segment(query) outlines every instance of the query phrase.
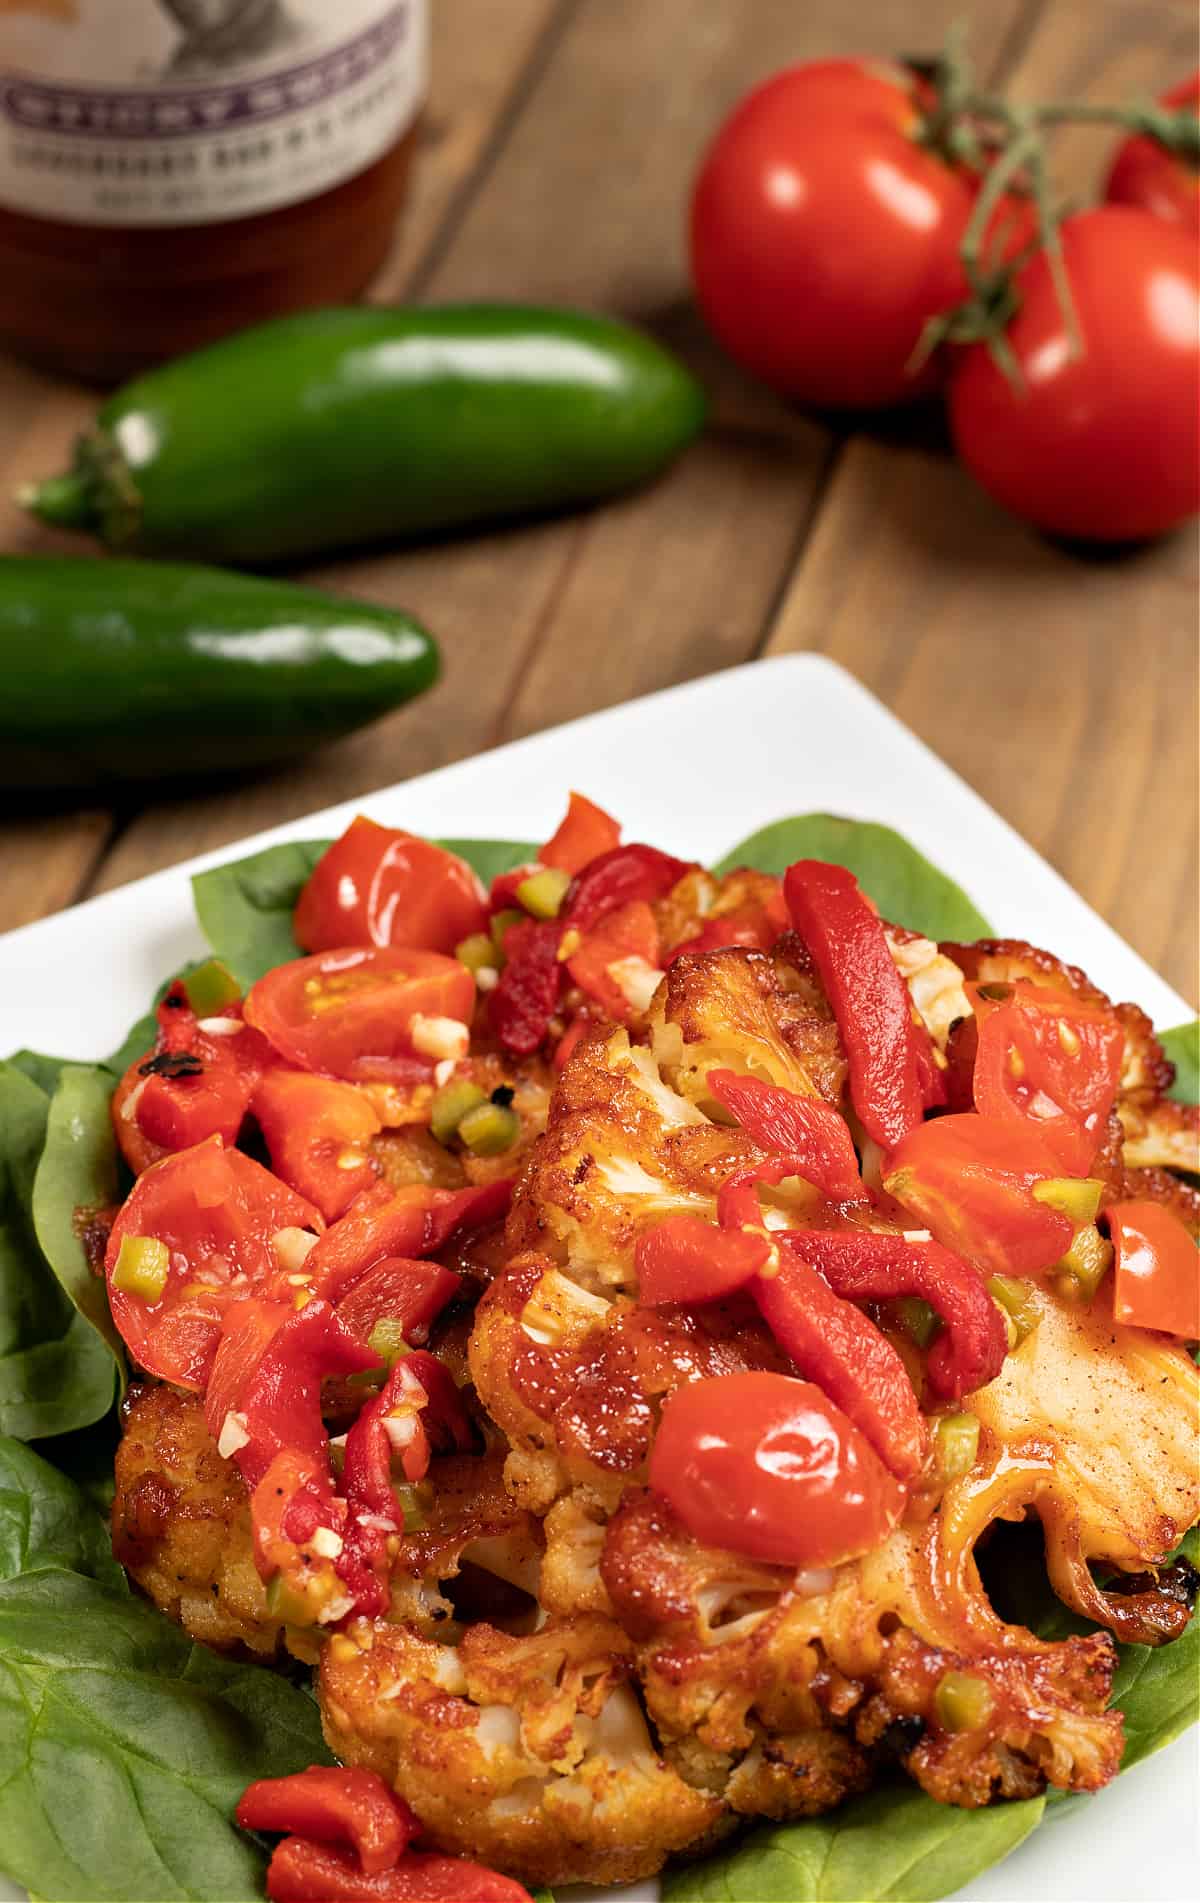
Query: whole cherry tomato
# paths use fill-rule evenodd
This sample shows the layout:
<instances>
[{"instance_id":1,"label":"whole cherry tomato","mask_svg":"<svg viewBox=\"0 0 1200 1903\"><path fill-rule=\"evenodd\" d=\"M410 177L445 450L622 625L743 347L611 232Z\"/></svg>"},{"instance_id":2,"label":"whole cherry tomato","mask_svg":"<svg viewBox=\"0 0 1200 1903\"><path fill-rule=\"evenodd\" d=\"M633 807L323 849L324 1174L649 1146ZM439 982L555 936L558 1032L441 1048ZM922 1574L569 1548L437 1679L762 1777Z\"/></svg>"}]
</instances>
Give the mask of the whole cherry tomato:
<instances>
[{"instance_id":1,"label":"whole cherry tomato","mask_svg":"<svg viewBox=\"0 0 1200 1903\"><path fill-rule=\"evenodd\" d=\"M836 60L792 66L749 93L720 128L701 165L691 205L690 242L693 281L699 303L715 334L739 363L787 395L818 404L863 407L894 403L935 386L940 372L932 361L915 375L910 366L926 320L958 305L967 291L957 251L975 198L973 176L920 142L925 120L914 76L890 64ZM1012 257L1034 229L1026 202L1008 198L998 208L988 234Z\"/></svg>"},{"instance_id":2,"label":"whole cherry tomato","mask_svg":"<svg viewBox=\"0 0 1200 1903\"><path fill-rule=\"evenodd\" d=\"M1180 226L1195 239L1200 239L1200 169L1181 154L1172 151L1152 137L1134 135L1117 148L1103 194L1108 202L1137 206ZM1200 111L1200 72L1161 96L1160 104L1168 109Z\"/></svg>"},{"instance_id":3,"label":"whole cherry tomato","mask_svg":"<svg viewBox=\"0 0 1200 1903\"><path fill-rule=\"evenodd\" d=\"M322 856L301 893L294 916L296 942L313 953L352 945L397 946L450 954L458 943L486 926L485 896L477 876L464 861L436 844L401 830L386 828L360 814Z\"/></svg>"},{"instance_id":4,"label":"whole cherry tomato","mask_svg":"<svg viewBox=\"0 0 1200 1903\"><path fill-rule=\"evenodd\" d=\"M1015 388L983 342L969 345L958 359L949 387L949 415L955 446L962 460L997 501L1051 534L1100 541L1136 541L1162 534L1200 510L1200 263L1195 242L1183 230L1138 209L1109 205L1078 213L1061 227L1064 260L1078 317L1081 347L1075 351L1044 252L1034 257L1017 278L1020 306L1005 334L1021 380Z\"/></svg>"},{"instance_id":5,"label":"whole cherry tomato","mask_svg":"<svg viewBox=\"0 0 1200 1903\"><path fill-rule=\"evenodd\" d=\"M907 1496L856 1427L814 1384L777 1373L755 1371L695 1380L676 1390L665 1403L650 1462L650 1485L667 1498L680 1520L699 1541L773 1563L798 1567L833 1565L879 1545L899 1517Z\"/></svg>"}]
</instances>

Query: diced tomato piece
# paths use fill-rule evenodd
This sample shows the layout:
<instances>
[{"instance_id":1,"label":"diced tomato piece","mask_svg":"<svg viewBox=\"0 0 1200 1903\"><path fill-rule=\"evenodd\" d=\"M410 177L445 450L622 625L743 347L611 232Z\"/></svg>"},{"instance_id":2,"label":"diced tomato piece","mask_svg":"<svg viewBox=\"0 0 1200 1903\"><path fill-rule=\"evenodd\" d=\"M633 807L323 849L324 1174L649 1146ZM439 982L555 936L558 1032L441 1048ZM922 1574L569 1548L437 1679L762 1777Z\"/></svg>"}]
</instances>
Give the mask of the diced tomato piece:
<instances>
[{"instance_id":1,"label":"diced tomato piece","mask_svg":"<svg viewBox=\"0 0 1200 1903\"><path fill-rule=\"evenodd\" d=\"M539 854L539 864L561 870L573 877L594 859L618 847L621 827L613 818L584 796L572 790L566 816Z\"/></svg>"},{"instance_id":2,"label":"diced tomato piece","mask_svg":"<svg viewBox=\"0 0 1200 1903\"><path fill-rule=\"evenodd\" d=\"M878 1546L902 1514L906 1493L846 1415L813 1383L770 1372L749 1372L695 1380L677 1389L666 1401L650 1459L649 1484L667 1499L681 1522L702 1542L771 1563L803 1568L831 1566Z\"/></svg>"},{"instance_id":3,"label":"diced tomato piece","mask_svg":"<svg viewBox=\"0 0 1200 1903\"><path fill-rule=\"evenodd\" d=\"M731 1113L756 1144L773 1155L783 1153L803 1164L797 1171L833 1202L864 1202L867 1193L860 1177L857 1155L845 1120L826 1102L726 1069L715 1069L707 1074L707 1085L715 1100Z\"/></svg>"},{"instance_id":4,"label":"diced tomato piece","mask_svg":"<svg viewBox=\"0 0 1200 1903\"><path fill-rule=\"evenodd\" d=\"M511 1201L512 1179L506 1178L456 1191L424 1185L408 1185L396 1190L381 1182L362 1194L347 1213L327 1231L305 1261L314 1289L337 1303L365 1272L390 1256L424 1257L441 1248L457 1231L480 1227L504 1217Z\"/></svg>"},{"instance_id":5,"label":"diced tomato piece","mask_svg":"<svg viewBox=\"0 0 1200 1903\"><path fill-rule=\"evenodd\" d=\"M527 1891L516 1881L468 1861L439 1854L408 1852L391 1869L369 1876L348 1852L295 1836L284 1839L275 1849L267 1874L267 1894L273 1903L533 1903Z\"/></svg>"},{"instance_id":6,"label":"diced tomato piece","mask_svg":"<svg viewBox=\"0 0 1200 1903\"><path fill-rule=\"evenodd\" d=\"M427 1338L430 1325L446 1304L464 1294L462 1277L436 1263L399 1256L387 1256L366 1271L337 1303L337 1313L344 1324L365 1341L380 1320L387 1319L397 1322L406 1341L413 1345Z\"/></svg>"},{"instance_id":7,"label":"diced tomato piece","mask_svg":"<svg viewBox=\"0 0 1200 1903\"><path fill-rule=\"evenodd\" d=\"M634 901L606 915L600 924L588 933L566 962L571 978L582 990L599 1003L607 1014L619 1022L628 1022L635 1014L635 1006L620 982L620 973L613 974L611 967L627 960L638 960L648 973L657 971L659 952L658 930L650 905L644 901Z\"/></svg>"},{"instance_id":8,"label":"diced tomato piece","mask_svg":"<svg viewBox=\"0 0 1200 1903\"><path fill-rule=\"evenodd\" d=\"M328 1223L343 1215L357 1196L376 1180L380 1171L366 1148L382 1125L368 1098L355 1085L277 1066L266 1074L254 1092L252 1107L264 1137L275 1173L318 1207Z\"/></svg>"},{"instance_id":9,"label":"diced tomato piece","mask_svg":"<svg viewBox=\"0 0 1200 1903\"><path fill-rule=\"evenodd\" d=\"M1026 1120L1046 1142L1067 1174L1086 1175L1101 1145L1118 1086L1125 1043L1124 1029L1112 1011L1056 991L1023 982L1010 986L968 984L966 988L979 1025L973 1089L975 1106L984 1116Z\"/></svg>"},{"instance_id":10,"label":"diced tomato piece","mask_svg":"<svg viewBox=\"0 0 1200 1903\"><path fill-rule=\"evenodd\" d=\"M407 1804L393 1792L378 1773L359 1768L314 1766L289 1776L257 1780L248 1787L238 1805L235 1819L243 1829L270 1832L294 1832L320 1841L348 1843L356 1851L361 1869L369 1875L392 1867L420 1832L420 1824Z\"/></svg>"},{"instance_id":11,"label":"diced tomato piece","mask_svg":"<svg viewBox=\"0 0 1200 1903\"><path fill-rule=\"evenodd\" d=\"M486 928L485 894L476 874L462 859L433 843L402 830L387 828L361 815L322 856L301 893L293 919L297 943L314 954L351 946L400 947L449 954L463 939Z\"/></svg>"},{"instance_id":12,"label":"diced tomato piece","mask_svg":"<svg viewBox=\"0 0 1200 1903\"><path fill-rule=\"evenodd\" d=\"M1135 1200L1110 1206L1105 1214L1115 1254L1114 1315L1119 1322L1169 1333L1186 1341L1200 1340L1200 1251L1182 1223L1165 1206L1144 1200Z\"/></svg>"},{"instance_id":13,"label":"diced tomato piece","mask_svg":"<svg viewBox=\"0 0 1200 1903\"><path fill-rule=\"evenodd\" d=\"M463 963L431 951L389 948L337 950L290 962L270 972L253 987L245 1002L246 1017L288 1062L303 1069L353 1081L413 1083L432 1076L433 1062L415 1051L412 1039L413 1019L419 1016L470 1022L475 1000L474 979Z\"/></svg>"},{"instance_id":14,"label":"diced tomato piece","mask_svg":"<svg viewBox=\"0 0 1200 1903\"><path fill-rule=\"evenodd\" d=\"M722 1300L746 1285L768 1261L772 1249L765 1236L740 1229L722 1229L697 1217L682 1215L667 1218L639 1238L635 1253L639 1301L648 1306L678 1304L687 1306Z\"/></svg>"},{"instance_id":15,"label":"diced tomato piece","mask_svg":"<svg viewBox=\"0 0 1200 1903\"><path fill-rule=\"evenodd\" d=\"M1028 1122L966 1114L946 1115L915 1127L900 1143L891 1157L884 1187L944 1244L986 1274L1038 1275L1059 1261L1071 1244L1075 1227L1066 1215L1032 1195L1037 1182L1061 1177L1060 1161L1042 1137Z\"/></svg>"}]
</instances>

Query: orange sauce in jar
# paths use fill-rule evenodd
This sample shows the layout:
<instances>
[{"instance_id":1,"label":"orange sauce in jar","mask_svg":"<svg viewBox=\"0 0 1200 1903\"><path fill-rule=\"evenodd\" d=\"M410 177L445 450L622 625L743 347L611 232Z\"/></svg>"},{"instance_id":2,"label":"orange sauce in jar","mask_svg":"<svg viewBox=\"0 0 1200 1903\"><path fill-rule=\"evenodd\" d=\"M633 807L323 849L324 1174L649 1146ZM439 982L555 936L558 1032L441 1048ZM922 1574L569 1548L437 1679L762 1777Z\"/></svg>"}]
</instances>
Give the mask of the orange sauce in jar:
<instances>
[{"instance_id":1,"label":"orange sauce in jar","mask_svg":"<svg viewBox=\"0 0 1200 1903\"><path fill-rule=\"evenodd\" d=\"M42 366L105 382L277 313L352 299L365 288L387 253L404 192L427 75L427 0L11 0L9 0L0 9L0 341Z\"/></svg>"}]
</instances>

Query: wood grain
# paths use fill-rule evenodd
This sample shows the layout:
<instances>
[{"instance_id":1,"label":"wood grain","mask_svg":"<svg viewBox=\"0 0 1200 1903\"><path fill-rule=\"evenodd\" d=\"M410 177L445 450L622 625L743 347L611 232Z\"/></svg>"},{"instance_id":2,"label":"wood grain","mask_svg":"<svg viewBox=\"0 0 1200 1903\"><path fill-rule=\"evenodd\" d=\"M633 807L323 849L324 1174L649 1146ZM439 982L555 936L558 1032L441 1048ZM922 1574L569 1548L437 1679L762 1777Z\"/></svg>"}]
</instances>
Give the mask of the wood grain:
<instances>
[{"instance_id":1,"label":"wood grain","mask_svg":"<svg viewBox=\"0 0 1200 1903\"><path fill-rule=\"evenodd\" d=\"M771 630L768 651L818 648L849 667L1016 826L1115 927L1186 996L1196 996L1196 547L1190 532L1130 556L1085 556L1047 542L999 511L939 449L856 438L841 456L813 534ZM1020 60L1013 89L1026 97L1077 94L1111 98L1160 89L1195 56L1191 9L1059 4L1046 9ZM1076 132L1058 154L1059 174L1067 190L1086 190L1103 170L1110 141Z\"/></svg>"},{"instance_id":2,"label":"wood grain","mask_svg":"<svg viewBox=\"0 0 1200 1903\"><path fill-rule=\"evenodd\" d=\"M798 9L788 0L742 8L727 0L698 12L689 0L589 0L571 10L507 137L421 286L427 299L501 297L597 306L646 321L692 360L712 394L714 427L659 484L614 506L477 544L471 540L325 569L323 578L350 589L379 592L424 612L446 651L446 680L436 694L288 776L261 783L231 805L211 796L148 811L119 838L96 883L105 887L244 832L248 811L258 825L383 785L493 743L751 656L811 519L835 439L827 426L790 411L745 379L710 347L687 305L682 233L688 186L705 139L739 92L788 58L849 45L852 51L893 44L911 28L911 9L881 0L848 23L833 0ZM980 59L993 64L1029 8L1016 0L978 7ZM941 0L923 10L922 31L935 43L958 8Z\"/></svg>"}]
</instances>

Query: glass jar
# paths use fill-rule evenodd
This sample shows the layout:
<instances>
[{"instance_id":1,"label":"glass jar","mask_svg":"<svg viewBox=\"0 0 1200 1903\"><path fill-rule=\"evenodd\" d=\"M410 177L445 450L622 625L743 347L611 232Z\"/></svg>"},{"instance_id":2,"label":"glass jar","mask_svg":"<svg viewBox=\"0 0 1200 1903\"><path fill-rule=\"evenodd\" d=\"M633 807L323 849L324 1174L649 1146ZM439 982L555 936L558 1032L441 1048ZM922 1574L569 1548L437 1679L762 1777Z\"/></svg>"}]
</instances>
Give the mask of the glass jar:
<instances>
[{"instance_id":1,"label":"glass jar","mask_svg":"<svg viewBox=\"0 0 1200 1903\"><path fill-rule=\"evenodd\" d=\"M428 0L15 0L0 8L0 341L43 366L106 382L278 312L350 300L364 289L386 255L404 191L428 67Z\"/></svg>"}]
</instances>

